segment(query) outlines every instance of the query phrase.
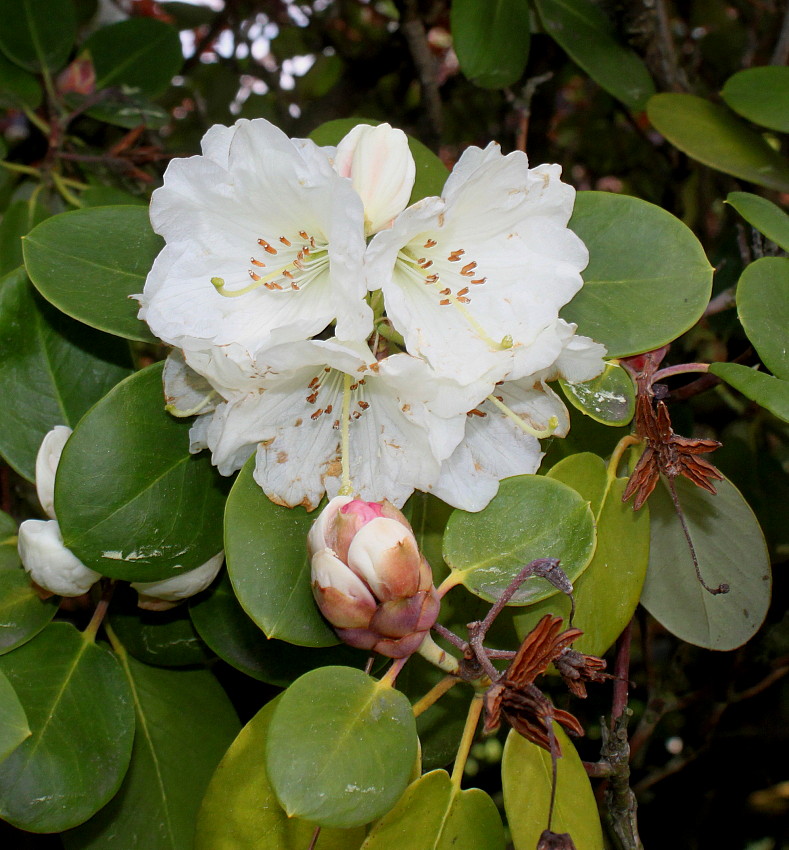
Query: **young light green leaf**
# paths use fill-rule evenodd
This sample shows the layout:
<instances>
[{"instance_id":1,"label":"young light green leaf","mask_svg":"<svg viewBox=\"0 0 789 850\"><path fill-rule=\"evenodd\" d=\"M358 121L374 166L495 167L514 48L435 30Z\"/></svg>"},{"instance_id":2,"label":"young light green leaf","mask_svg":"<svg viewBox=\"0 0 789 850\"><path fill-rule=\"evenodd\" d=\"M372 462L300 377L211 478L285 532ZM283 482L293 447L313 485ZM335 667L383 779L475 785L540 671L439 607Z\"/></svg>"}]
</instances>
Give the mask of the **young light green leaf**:
<instances>
[{"instance_id":1,"label":"young light green leaf","mask_svg":"<svg viewBox=\"0 0 789 850\"><path fill-rule=\"evenodd\" d=\"M162 384L162 363L157 363L123 381L102 399L77 425L62 454L56 480L55 507L65 544L87 566L107 576L132 581L151 581L167 578L202 565L222 549L221 517L225 499L224 488L207 455L196 456L189 453L188 422L171 416L165 411Z\"/></svg>"},{"instance_id":2,"label":"young light green leaf","mask_svg":"<svg viewBox=\"0 0 789 850\"><path fill-rule=\"evenodd\" d=\"M25 740L32 734L28 724L25 711L13 687L4 673L0 672L0 764Z\"/></svg>"},{"instance_id":3,"label":"young light green leaf","mask_svg":"<svg viewBox=\"0 0 789 850\"><path fill-rule=\"evenodd\" d=\"M728 78L721 92L721 96L730 108L747 119L762 126L785 133L789 131L789 67L780 65L745 68Z\"/></svg>"},{"instance_id":4,"label":"young light green leaf","mask_svg":"<svg viewBox=\"0 0 789 850\"><path fill-rule=\"evenodd\" d=\"M743 272L737 286L737 307L738 315L749 339L753 344L763 362L776 377L789 381L789 350L787 346L787 330L789 326L789 259L782 257L763 257L748 265Z\"/></svg>"},{"instance_id":5,"label":"young light green leaf","mask_svg":"<svg viewBox=\"0 0 789 850\"><path fill-rule=\"evenodd\" d=\"M522 75L528 59L530 38L530 12L528 0L489 0L485 3L480 3L476 0L453 0L450 11L450 22L453 45L462 72L470 81L483 88L504 88L517 82Z\"/></svg>"},{"instance_id":6,"label":"young light green leaf","mask_svg":"<svg viewBox=\"0 0 789 850\"><path fill-rule=\"evenodd\" d=\"M610 357L628 356L657 348L675 339L695 324L703 313L711 293L713 271L700 244L693 233L678 219L664 210L637 198L609 193L587 191L578 193L570 226L583 240L589 249L590 261L583 274L585 285L561 313L563 319L578 323L580 332L606 345Z\"/></svg>"},{"instance_id":7,"label":"young light green leaf","mask_svg":"<svg viewBox=\"0 0 789 850\"><path fill-rule=\"evenodd\" d=\"M3 22L0 32L0 49L10 60L28 71L49 73L59 70L68 58L76 35L76 21L72 0L0 0L0 18Z\"/></svg>"},{"instance_id":8,"label":"young light green leaf","mask_svg":"<svg viewBox=\"0 0 789 850\"><path fill-rule=\"evenodd\" d=\"M751 225L784 250L789 251L789 215L775 204L765 198L747 192L731 192L727 197L726 201Z\"/></svg>"},{"instance_id":9,"label":"young light green leaf","mask_svg":"<svg viewBox=\"0 0 789 850\"><path fill-rule=\"evenodd\" d=\"M129 205L80 209L55 216L37 226L24 240L23 251L26 266L32 281L44 297L65 313L91 326L125 338L147 342L154 340L146 325L137 318L138 304L129 297L142 292L147 274L165 242L151 230L147 209Z\"/></svg>"},{"instance_id":10,"label":"young light green leaf","mask_svg":"<svg viewBox=\"0 0 789 850\"><path fill-rule=\"evenodd\" d=\"M32 735L0 764L0 816L19 828L34 832L59 832L83 822L107 803L117 790L129 765L135 724L131 693L116 657L106 649L87 639L68 623L53 623L33 641L0 658L0 669L10 680L27 715ZM90 759L90 769L86 769L86 758Z\"/></svg>"},{"instance_id":11,"label":"young light green leaf","mask_svg":"<svg viewBox=\"0 0 789 850\"><path fill-rule=\"evenodd\" d=\"M534 850L542 831L547 827L552 781L551 754L522 737L513 730L509 734L505 744L502 765L502 780L505 806L515 850ZM564 755L558 760L556 795L551 828L555 833L569 833L577 850L604 850L604 842L596 803L589 779L576 750L562 729L554 722L554 732Z\"/></svg>"},{"instance_id":12,"label":"young light green leaf","mask_svg":"<svg viewBox=\"0 0 789 850\"><path fill-rule=\"evenodd\" d=\"M60 601L60 597L51 597L43 602L32 587L30 577L20 566L8 569L0 569L0 639L0 655L10 652L33 638L45 628L57 612Z\"/></svg>"},{"instance_id":13,"label":"young light green leaf","mask_svg":"<svg viewBox=\"0 0 789 850\"><path fill-rule=\"evenodd\" d=\"M730 592L714 595L705 590L697 579L688 545L666 486L662 480L650 497L651 536L649 566L641 600L645 608L667 629L686 642L706 648L725 651L738 647L751 638L763 622L770 601L771 577L767 548L756 517L737 489L727 480L716 482L717 495L712 495L682 478L676 478L675 485L695 549L701 574L708 585L729 584Z\"/></svg>"},{"instance_id":14,"label":"young light green leaf","mask_svg":"<svg viewBox=\"0 0 789 850\"><path fill-rule=\"evenodd\" d=\"M266 767L276 795L289 817L300 817L321 825L347 828L369 823L389 811L406 788L417 754L416 726L409 702L403 694L355 669L344 667L324 667L305 674L284 692L272 717L267 744Z\"/></svg>"},{"instance_id":15,"label":"young light green leaf","mask_svg":"<svg viewBox=\"0 0 789 850\"><path fill-rule=\"evenodd\" d=\"M594 518L588 502L574 490L563 483L542 476L524 475L505 479L501 483L498 493L485 509L477 513L456 510L448 521L444 541L444 557L452 572L456 584L462 584L474 594L490 602L496 601L523 567L537 558L559 558L562 570L574 582L590 563L595 547ZM515 593L509 605L526 605L556 594L558 590L542 578L531 578Z\"/></svg>"},{"instance_id":16,"label":"young light green leaf","mask_svg":"<svg viewBox=\"0 0 789 850\"><path fill-rule=\"evenodd\" d=\"M654 127L674 145L689 156L708 166L762 186L784 192L789 191L789 163L758 134L744 124L726 108L694 95L679 93L660 93L651 98L648 105L648 116Z\"/></svg>"},{"instance_id":17,"label":"young light green leaf","mask_svg":"<svg viewBox=\"0 0 789 850\"><path fill-rule=\"evenodd\" d=\"M302 507L288 508L272 503L252 477L255 461L253 456L242 469L228 497L225 512L225 547L227 566L236 597L247 614L268 636L300 645L317 647L334 645L340 641L323 619L314 601L311 590L311 570L306 549L306 536L318 513L308 514Z\"/></svg>"},{"instance_id":18,"label":"young light green leaf","mask_svg":"<svg viewBox=\"0 0 789 850\"><path fill-rule=\"evenodd\" d=\"M608 363L603 373L595 379L581 383L570 383L560 378L559 382L565 396L572 405L596 421L609 426L624 426L632 420L635 410L635 391L632 379L622 367L613 363Z\"/></svg>"},{"instance_id":19,"label":"young light green leaf","mask_svg":"<svg viewBox=\"0 0 789 850\"><path fill-rule=\"evenodd\" d=\"M729 363L715 363L710 366L710 372L724 380L731 386L784 421L789 423L789 382L763 373L739 364Z\"/></svg>"}]
</instances>

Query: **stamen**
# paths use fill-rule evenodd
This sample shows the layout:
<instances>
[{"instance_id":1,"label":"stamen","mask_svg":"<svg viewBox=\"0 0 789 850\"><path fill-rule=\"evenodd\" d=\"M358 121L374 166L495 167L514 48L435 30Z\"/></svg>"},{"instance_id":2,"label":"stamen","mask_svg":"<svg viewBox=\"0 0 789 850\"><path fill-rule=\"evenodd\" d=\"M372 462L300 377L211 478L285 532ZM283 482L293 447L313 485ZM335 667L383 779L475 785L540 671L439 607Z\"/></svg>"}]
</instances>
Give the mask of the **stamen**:
<instances>
[{"instance_id":1,"label":"stamen","mask_svg":"<svg viewBox=\"0 0 789 850\"><path fill-rule=\"evenodd\" d=\"M258 239L258 244L262 246L267 253L274 255L278 253L277 249L273 248L266 240L262 239Z\"/></svg>"},{"instance_id":2,"label":"stamen","mask_svg":"<svg viewBox=\"0 0 789 850\"><path fill-rule=\"evenodd\" d=\"M290 247L292 243L285 237L280 235L279 240L280 242L287 247Z\"/></svg>"},{"instance_id":3,"label":"stamen","mask_svg":"<svg viewBox=\"0 0 789 850\"><path fill-rule=\"evenodd\" d=\"M475 408L467 412L468 416L474 415L483 418L487 416L487 413L476 408Z\"/></svg>"},{"instance_id":4,"label":"stamen","mask_svg":"<svg viewBox=\"0 0 789 850\"><path fill-rule=\"evenodd\" d=\"M251 279L256 282L261 280L261 276L257 274L251 270L249 270L248 273Z\"/></svg>"},{"instance_id":5,"label":"stamen","mask_svg":"<svg viewBox=\"0 0 789 850\"><path fill-rule=\"evenodd\" d=\"M502 413L510 419L524 432L539 439L542 439L551 436L558 425L558 420L555 416L550 418L546 429L539 430L532 427L498 398L491 395L487 397Z\"/></svg>"},{"instance_id":6,"label":"stamen","mask_svg":"<svg viewBox=\"0 0 789 850\"><path fill-rule=\"evenodd\" d=\"M254 258L250 258L250 262L254 265L258 267L265 267L265 263L262 262L258 260L253 257Z\"/></svg>"},{"instance_id":7,"label":"stamen","mask_svg":"<svg viewBox=\"0 0 789 850\"><path fill-rule=\"evenodd\" d=\"M457 249L459 250L452 251L448 257L448 261L453 262L459 261L460 259L465 253L464 249Z\"/></svg>"},{"instance_id":8,"label":"stamen","mask_svg":"<svg viewBox=\"0 0 789 850\"><path fill-rule=\"evenodd\" d=\"M304 231L302 230L298 232L300 237L304 239L308 239L309 237L307 233Z\"/></svg>"},{"instance_id":9,"label":"stamen","mask_svg":"<svg viewBox=\"0 0 789 850\"><path fill-rule=\"evenodd\" d=\"M460 274L464 276L469 276L469 277L473 275L473 271L477 266L477 262L473 261L462 267Z\"/></svg>"}]
</instances>

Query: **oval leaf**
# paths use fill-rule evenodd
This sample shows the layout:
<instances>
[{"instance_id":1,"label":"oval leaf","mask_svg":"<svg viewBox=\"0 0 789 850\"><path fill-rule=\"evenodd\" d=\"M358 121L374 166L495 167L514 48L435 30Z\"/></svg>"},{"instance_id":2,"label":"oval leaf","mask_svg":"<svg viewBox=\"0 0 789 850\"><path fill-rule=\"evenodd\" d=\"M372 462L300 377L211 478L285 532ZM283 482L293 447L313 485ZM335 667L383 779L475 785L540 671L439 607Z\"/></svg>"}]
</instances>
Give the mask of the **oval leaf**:
<instances>
[{"instance_id":1,"label":"oval leaf","mask_svg":"<svg viewBox=\"0 0 789 850\"><path fill-rule=\"evenodd\" d=\"M88 566L107 576L133 581L150 581L166 578L200 566L222 549L221 516L225 497L209 457L189 455L188 423L165 413L162 385L162 363L157 363L123 381L82 419L64 449L58 469L55 492L55 506L65 544Z\"/></svg>"},{"instance_id":2,"label":"oval leaf","mask_svg":"<svg viewBox=\"0 0 789 850\"><path fill-rule=\"evenodd\" d=\"M27 721L27 717L23 707L13 687L4 673L0 672L0 762L4 761L18 746L32 734Z\"/></svg>"},{"instance_id":3,"label":"oval leaf","mask_svg":"<svg viewBox=\"0 0 789 850\"><path fill-rule=\"evenodd\" d=\"M453 573L455 583L461 583L474 594L490 602L496 601L522 568L533 560L548 557L561 559L561 568L573 582L589 564L595 548L594 518L588 502L567 485L541 476L522 475L503 480L497 494L485 509L477 513L456 510L449 519L444 539L444 557ZM525 582L512 598L510 605L525 605L558 593L555 587L542 579L530 579Z\"/></svg>"},{"instance_id":4,"label":"oval leaf","mask_svg":"<svg viewBox=\"0 0 789 850\"><path fill-rule=\"evenodd\" d=\"M746 221L785 251L789 251L789 215L771 201L756 195L744 192L733 192L728 195L726 200Z\"/></svg>"},{"instance_id":5,"label":"oval leaf","mask_svg":"<svg viewBox=\"0 0 789 850\"><path fill-rule=\"evenodd\" d=\"M713 271L700 244L694 235L681 221L662 209L639 199L623 195L587 191L578 193L570 226L583 240L589 249L590 261L583 274L584 286L560 314L565 320L578 323L581 332L606 345L610 357L623 357L655 349L675 339L695 324L701 316L710 298Z\"/></svg>"},{"instance_id":6,"label":"oval leaf","mask_svg":"<svg viewBox=\"0 0 789 850\"><path fill-rule=\"evenodd\" d=\"M710 372L718 376L740 392L784 421L789 423L789 382L757 371L753 369L739 364L729 363L715 363L710 366Z\"/></svg>"},{"instance_id":7,"label":"oval leaf","mask_svg":"<svg viewBox=\"0 0 789 850\"><path fill-rule=\"evenodd\" d=\"M721 91L721 95L729 107L742 116L755 123L784 133L789 132L789 70L786 66L772 65L741 70L729 78Z\"/></svg>"},{"instance_id":8,"label":"oval leaf","mask_svg":"<svg viewBox=\"0 0 789 850\"><path fill-rule=\"evenodd\" d=\"M10 569L0 569L0 655L7 653L30 640L45 628L57 612L60 601L60 597L51 597L43 602L33 589L29 575L22 569L18 567Z\"/></svg>"},{"instance_id":9,"label":"oval leaf","mask_svg":"<svg viewBox=\"0 0 789 850\"><path fill-rule=\"evenodd\" d=\"M298 818L288 818L276 799L265 768L265 752L271 718L279 699L275 699L264 706L244 728L227 751L212 778L199 812L195 834L195 850L261 850L261 840L265 835L265 850L299 850L308 846L316 825ZM345 830L325 828L320 833L320 850L357 850L366 833L363 827Z\"/></svg>"},{"instance_id":10,"label":"oval leaf","mask_svg":"<svg viewBox=\"0 0 789 850\"><path fill-rule=\"evenodd\" d=\"M612 24L603 12L589 0L537 0L536 4L544 28L580 67L584 70L604 89L634 111L643 110L649 97L655 93L654 84L644 64L636 54L616 40Z\"/></svg>"},{"instance_id":11,"label":"oval leaf","mask_svg":"<svg viewBox=\"0 0 789 850\"><path fill-rule=\"evenodd\" d=\"M778 378L789 380L789 353L786 336L789 325L789 259L781 257L764 257L748 265L743 272L737 286L737 309L739 317L749 339L753 344L763 362Z\"/></svg>"},{"instance_id":12,"label":"oval leaf","mask_svg":"<svg viewBox=\"0 0 789 850\"><path fill-rule=\"evenodd\" d=\"M4 54L0 52L0 106L7 108L19 108L25 106L34 110L40 105L42 98L42 90L37 80L33 75L7 59ZM1 158L6 157L3 152Z\"/></svg>"},{"instance_id":13,"label":"oval leaf","mask_svg":"<svg viewBox=\"0 0 789 850\"><path fill-rule=\"evenodd\" d=\"M151 230L147 208L128 205L87 208L57 215L41 223L25 238L23 250L26 267L33 282L44 297L65 313L90 326L130 339L148 342L155 340L144 323L137 319L138 304L129 297L142 292L147 274L165 242Z\"/></svg>"},{"instance_id":14,"label":"oval leaf","mask_svg":"<svg viewBox=\"0 0 789 850\"><path fill-rule=\"evenodd\" d=\"M128 767L134 734L134 713L131 694L116 657L81 634L70 624L54 623L33 641L0 659L0 669L10 680L28 717L32 735L0 765L0 816L19 828L35 832L58 832L83 822L107 803L117 790ZM86 757L91 767L86 770Z\"/></svg>"},{"instance_id":15,"label":"oval leaf","mask_svg":"<svg viewBox=\"0 0 789 850\"><path fill-rule=\"evenodd\" d=\"M550 754L511 730L505 744L502 763L502 779L505 809L510 827L515 850L534 850L541 834L547 825L552 783L552 767ZM557 762L557 778L556 795L551 827L555 833L569 833L577 850L604 850L604 842L596 803L589 779L576 750L561 728L554 722L554 731L563 755Z\"/></svg>"},{"instance_id":16,"label":"oval leaf","mask_svg":"<svg viewBox=\"0 0 789 850\"><path fill-rule=\"evenodd\" d=\"M121 341L96 332L70 320L44 302L33 289L21 268L0 280L0 385L3 389L3 402L0 406L0 454L22 475L32 482L35 477L35 458L42 439L58 423L74 427L89 407L130 373L129 348Z\"/></svg>"},{"instance_id":17,"label":"oval leaf","mask_svg":"<svg viewBox=\"0 0 789 850\"><path fill-rule=\"evenodd\" d=\"M727 480L716 482L717 495L713 495L695 486L683 478L676 478L675 485L695 549L701 573L707 585L729 584L730 592L713 596L704 589L697 579L688 546L668 491L663 480L650 497L651 535L649 566L641 601L645 608L668 630L688 643L715 650L730 650L743 644L758 630L766 614L770 599L771 577L766 545L756 517L737 489Z\"/></svg>"},{"instance_id":18,"label":"oval leaf","mask_svg":"<svg viewBox=\"0 0 789 850\"><path fill-rule=\"evenodd\" d=\"M253 479L255 460L254 455L241 470L228 498L225 513L225 550L228 569L236 597L245 611L268 636L304 646L330 646L339 642L335 634L322 618L313 598L311 588L311 571L306 549L307 534L317 514L308 514L302 507L288 508L272 503Z\"/></svg>"},{"instance_id":19,"label":"oval leaf","mask_svg":"<svg viewBox=\"0 0 789 850\"><path fill-rule=\"evenodd\" d=\"M751 130L725 108L694 95L677 93L660 93L651 98L648 105L648 116L655 128L670 142L689 156L708 166L748 181L780 191L789 191L789 163L758 134Z\"/></svg>"},{"instance_id":20,"label":"oval leaf","mask_svg":"<svg viewBox=\"0 0 789 850\"><path fill-rule=\"evenodd\" d=\"M565 395L572 405L596 421L611 426L624 426L632 420L635 410L635 390L632 379L622 367L616 364L608 363L603 373L595 379L581 383L570 383L560 378L559 382Z\"/></svg>"},{"instance_id":21,"label":"oval leaf","mask_svg":"<svg viewBox=\"0 0 789 850\"><path fill-rule=\"evenodd\" d=\"M450 20L453 45L462 72L470 81L483 88L501 88L509 86L518 81L522 75L528 58L530 37L529 10L528 0L489 0L485 3L480 3L476 0L453 0L450 11Z\"/></svg>"},{"instance_id":22,"label":"oval leaf","mask_svg":"<svg viewBox=\"0 0 789 850\"><path fill-rule=\"evenodd\" d=\"M324 667L305 674L284 692L272 717L267 746L266 765L276 795L289 817L296 816L322 825L347 828L368 823L390 810L406 788L417 754L416 726L409 702L403 694L357 670L345 667Z\"/></svg>"},{"instance_id":23,"label":"oval leaf","mask_svg":"<svg viewBox=\"0 0 789 850\"><path fill-rule=\"evenodd\" d=\"M0 0L0 18L3 22L0 32L0 48L11 61L31 72L57 71L67 60L76 36L76 21L73 3L69 0Z\"/></svg>"}]
</instances>

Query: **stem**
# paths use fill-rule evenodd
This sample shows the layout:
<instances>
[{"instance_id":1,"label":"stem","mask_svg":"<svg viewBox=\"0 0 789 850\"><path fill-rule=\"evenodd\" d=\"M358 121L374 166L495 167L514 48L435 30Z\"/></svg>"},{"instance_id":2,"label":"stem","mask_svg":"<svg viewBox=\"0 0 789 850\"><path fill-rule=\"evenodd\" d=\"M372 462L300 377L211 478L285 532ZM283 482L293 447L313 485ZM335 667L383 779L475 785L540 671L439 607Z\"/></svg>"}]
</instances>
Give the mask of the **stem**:
<instances>
[{"instance_id":1,"label":"stem","mask_svg":"<svg viewBox=\"0 0 789 850\"><path fill-rule=\"evenodd\" d=\"M460 670L460 664L457 658L439 647L428 633L417 651L425 659L450 675L458 675Z\"/></svg>"},{"instance_id":2,"label":"stem","mask_svg":"<svg viewBox=\"0 0 789 850\"><path fill-rule=\"evenodd\" d=\"M34 167L6 161L0 161L0 165L9 171L31 175L40 178L41 176L41 171Z\"/></svg>"},{"instance_id":3,"label":"stem","mask_svg":"<svg viewBox=\"0 0 789 850\"><path fill-rule=\"evenodd\" d=\"M42 132L42 134L48 137L50 134L50 126L32 110L27 106L23 104L22 109L28 120Z\"/></svg>"},{"instance_id":4,"label":"stem","mask_svg":"<svg viewBox=\"0 0 789 850\"><path fill-rule=\"evenodd\" d=\"M455 789L459 790L466 763L474 737L483 706L482 694L475 694L471 702L451 776L451 783Z\"/></svg>"},{"instance_id":5,"label":"stem","mask_svg":"<svg viewBox=\"0 0 789 850\"><path fill-rule=\"evenodd\" d=\"M652 383L658 382L672 376L681 374L692 373L705 373L709 371L709 364L705 363L689 363L685 364L679 364L661 369L654 373L652 377Z\"/></svg>"},{"instance_id":6,"label":"stem","mask_svg":"<svg viewBox=\"0 0 789 850\"><path fill-rule=\"evenodd\" d=\"M421 698L413 704L412 708L414 717L417 717L432 706L460 680L456 676L448 675L443 678L435 685Z\"/></svg>"},{"instance_id":7,"label":"stem","mask_svg":"<svg viewBox=\"0 0 789 850\"><path fill-rule=\"evenodd\" d=\"M82 208L84 205L82 201L75 195L71 192L57 172L53 170L51 173L52 180L57 190L67 203L77 208Z\"/></svg>"},{"instance_id":8,"label":"stem","mask_svg":"<svg viewBox=\"0 0 789 850\"><path fill-rule=\"evenodd\" d=\"M641 438L631 434L622 438L616 446L612 454L607 467L607 474L609 479L614 479L617 475L617 471L624 453L630 446L636 445L642 442Z\"/></svg>"},{"instance_id":9,"label":"stem","mask_svg":"<svg viewBox=\"0 0 789 850\"><path fill-rule=\"evenodd\" d=\"M306 850L312 850L316 847L317 843L321 830L321 826L316 826L311 838L310 842Z\"/></svg>"},{"instance_id":10,"label":"stem","mask_svg":"<svg viewBox=\"0 0 789 850\"><path fill-rule=\"evenodd\" d=\"M444 579L436 590L439 598L443 598L446 593L454 587L462 583L462 573L459 571L453 571Z\"/></svg>"},{"instance_id":11,"label":"stem","mask_svg":"<svg viewBox=\"0 0 789 850\"><path fill-rule=\"evenodd\" d=\"M632 618L617 641L617 651L614 669L614 676L611 727L612 731L627 707L628 697L630 654L632 634Z\"/></svg>"},{"instance_id":12,"label":"stem","mask_svg":"<svg viewBox=\"0 0 789 850\"><path fill-rule=\"evenodd\" d=\"M95 609L92 617L88 625L83 632L83 636L86 641L94 642L97 632L103 621L116 585L116 579L104 579L102 582L102 595Z\"/></svg>"},{"instance_id":13,"label":"stem","mask_svg":"<svg viewBox=\"0 0 789 850\"><path fill-rule=\"evenodd\" d=\"M407 657L395 660L383 676L378 682L378 686L390 688L394 686L397 677L410 656L405 656Z\"/></svg>"},{"instance_id":14,"label":"stem","mask_svg":"<svg viewBox=\"0 0 789 850\"><path fill-rule=\"evenodd\" d=\"M541 430L532 427L494 395L488 395L487 400L494 404L503 414L517 425L524 432L539 439L543 439L552 435L554 431L558 426L558 419L555 417L551 417L546 428Z\"/></svg>"}]
</instances>

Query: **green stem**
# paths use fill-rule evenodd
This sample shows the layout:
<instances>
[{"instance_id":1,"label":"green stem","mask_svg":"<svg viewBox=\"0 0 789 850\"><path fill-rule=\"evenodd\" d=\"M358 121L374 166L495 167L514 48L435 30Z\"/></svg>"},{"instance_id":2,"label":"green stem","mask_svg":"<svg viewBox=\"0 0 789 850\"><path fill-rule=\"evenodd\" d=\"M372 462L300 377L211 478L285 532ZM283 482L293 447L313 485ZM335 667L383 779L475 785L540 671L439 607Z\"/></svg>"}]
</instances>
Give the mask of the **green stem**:
<instances>
[{"instance_id":1,"label":"green stem","mask_svg":"<svg viewBox=\"0 0 789 850\"><path fill-rule=\"evenodd\" d=\"M609 479L614 479L617 475L617 471L624 453L627 448L642 442L640 438L633 435L625 435L617 444L612 454L607 467L607 474Z\"/></svg>"},{"instance_id":2,"label":"green stem","mask_svg":"<svg viewBox=\"0 0 789 850\"><path fill-rule=\"evenodd\" d=\"M53 170L51 174L54 185L66 202L77 208L82 208L84 205L82 201L75 195L71 191L57 172Z\"/></svg>"},{"instance_id":3,"label":"green stem","mask_svg":"<svg viewBox=\"0 0 789 850\"><path fill-rule=\"evenodd\" d=\"M440 648L428 633L417 651L425 659L436 666L443 671L452 675L459 675L460 663L456 657Z\"/></svg>"},{"instance_id":4,"label":"green stem","mask_svg":"<svg viewBox=\"0 0 789 850\"><path fill-rule=\"evenodd\" d=\"M478 693L472 698L463 732L451 775L451 783L456 790L460 789L461 782L465 767L481 713L483 706L483 695Z\"/></svg>"},{"instance_id":5,"label":"green stem","mask_svg":"<svg viewBox=\"0 0 789 850\"><path fill-rule=\"evenodd\" d=\"M103 621L108 609L109 604L115 588L116 580L112 579L104 579L102 582L102 595L95 609L92 617L88 625L83 632L83 638L87 641L94 642L97 632Z\"/></svg>"},{"instance_id":6,"label":"green stem","mask_svg":"<svg viewBox=\"0 0 789 850\"><path fill-rule=\"evenodd\" d=\"M421 698L413 704L412 709L415 718L428 709L456 684L461 680L453 675L447 675L434 686Z\"/></svg>"},{"instance_id":7,"label":"green stem","mask_svg":"<svg viewBox=\"0 0 789 850\"><path fill-rule=\"evenodd\" d=\"M41 176L41 171L34 167L16 163L12 163L7 161L0 161L0 165L9 171L31 175L40 178Z\"/></svg>"}]
</instances>

